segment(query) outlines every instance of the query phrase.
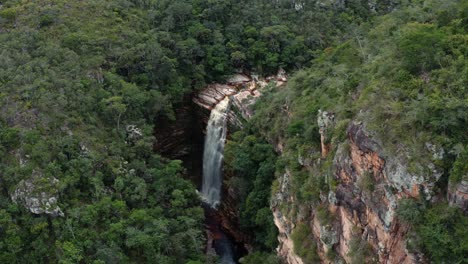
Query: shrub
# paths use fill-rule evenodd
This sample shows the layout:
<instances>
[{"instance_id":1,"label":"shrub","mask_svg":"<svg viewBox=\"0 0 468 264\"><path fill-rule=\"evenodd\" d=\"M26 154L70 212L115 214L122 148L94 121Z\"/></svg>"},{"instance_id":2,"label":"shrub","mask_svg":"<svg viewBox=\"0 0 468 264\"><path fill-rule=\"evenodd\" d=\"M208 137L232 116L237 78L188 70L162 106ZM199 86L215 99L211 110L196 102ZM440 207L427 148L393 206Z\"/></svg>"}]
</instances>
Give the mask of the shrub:
<instances>
[{"instance_id":1,"label":"shrub","mask_svg":"<svg viewBox=\"0 0 468 264\"><path fill-rule=\"evenodd\" d=\"M458 155L454 163L450 172L449 180L453 183L458 183L468 178L468 148L464 148L463 152L459 154Z\"/></svg>"},{"instance_id":2,"label":"shrub","mask_svg":"<svg viewBox=\"0 0 468 264\"><path fill-rule=\"evenodd\" d=\"M416 228L417 234L421 237L421 241L423 248L430 256L432 261L436 263L459 263L463 262L468 254L468 229L466 228L468 225L468 219L459 208L448 207L446 203L442 203L431 208L424 212L421 223Z\"/></svg>"},{"instance_id":3,"label":"shrub","mask_svg":"<svg viewBox=\"0 0 468 264\"><path fill-rule=\"evenodd\" d=\"M421 221L422 219L421 205L414 200L412 199L403 199L399 201L397 210L396 211L398 218L404 222L409 224L414 225Z\"/></svg>"},{"instance_id":4,"label":"shrub","mask_svg":"<svg viewBox=\"0 0 468 264\"><path fill-rule=\"evenodd\" d=\"M17 10L14 8L5 8L7 9L0 10L0 18L2 18L6 20L7 21L14 21L16 18L17 14Z\"/></svg>"},{"instance_id":5,"label":"shrub","mask_svg":"<svg viewBox=\"0 0 468 264\"><path fill-rule=\"evenodd\" d=\"M291 235L292 241L293 239L294 252L301 257L305 264L316 263L320 260L317 253L317 247L311 231L310 227L305 224L301 223L294 229Z\"/></svg>"},{"instance_id":6,"label":"shrub","mask_svg":"<svg viewBox=\"0 0 468 264\"><path fill-rule=\"evenodd\" d=\"M288 135L293 137L296 136L301 136L304 130L304 121L300 120L298 120L289 125L289 126L287 129L287 131Z\"/></svg>"},{"instance_id":7,"label":"shrub","mask_svg":"<svg viewBox=\"0 0 468 264\"><path fill-rule=\"evenodd\" d=\"M330 225L333 221L334 219L334 215L329 211L327 206L325 205L321 205L317 207L316 211L316 215L321 225L326 226L326 225Z\"/></svg>"},{"instance_id":8,"label":"shrub","mask_svg":"<svg viewBox=\"0 0 468 264\"><path fill-rule=\"evenodd\" d=\"M404 62L404 66L412 73L417 73L421 71L428 71L438 67L439 62L437 60L438 53L442 52L442 47L445 37L443 33L432 24L410 23L404 28L402 39L401 37L399 44L401 52L401 58Z\"/></svg>"},{"instance_id":9,"label":"shrub","mask_svg":"<svg viewBox=\"0 0 468 264\"><path fill-rule=\"evenodd\" d=\"M263 252L254 252L242 258L242 264L255 264L259 263L270 264L279 264L280 262L278 258L275 254Z\"/></svg>"},{"instance_id":10,"label":"shrub","mask_svg":"<svg viewBox=\"0 0 468 264\"><path fill-rule=\"evenodd\" d=\"M348 256L351 258L351 263L355 264L366 263L374 263L375 261L373 258L373 253L372 248L368 242L361 239L360 236L356 235L350 240Z\"/></svg>"},{"instance_id":11,"label":"shrub","mask_svg":"<svg viewBox=\"0 0 468 264\"><path fill-rule=\"evenodd\" d=\"M359 188L364 191L370 193L374 191L375 187L375 179L372 171L366 170L360 176L357 183Z\"/></svg>"}]
</instances>

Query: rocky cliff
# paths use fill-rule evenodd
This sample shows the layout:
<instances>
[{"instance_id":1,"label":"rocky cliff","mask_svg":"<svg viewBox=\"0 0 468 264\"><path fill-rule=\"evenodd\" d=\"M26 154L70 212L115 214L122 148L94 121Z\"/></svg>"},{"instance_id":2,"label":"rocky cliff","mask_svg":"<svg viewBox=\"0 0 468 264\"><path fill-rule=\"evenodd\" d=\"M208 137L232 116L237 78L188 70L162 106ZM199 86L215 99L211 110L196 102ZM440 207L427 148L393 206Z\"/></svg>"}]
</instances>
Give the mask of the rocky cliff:
<instances>
[{"instance_id":1,"label":"rocky cliff","mask_svg":"<svg viewBox=\"0 0 468 264\"><path fill-rule=\"evenodd\" d=\"M326 179L330 191L321 191L318 203L297 209L291 189L292 174L287 171L279 179L280 186L273 197L271 206L276 224L280 232L278 253L288 263L295 264L304 262L294 251L291 235L295 227L301 223L309 226L317 246L317 251L322 263L349 263L356 262L355 255L359 254L359 261L385 263L425 263L425 257L420 252L412 252L408 249L406 235L410 228L398 220L395 211L401 198L422 198L429 200L433 198L433 190L436 182L442 175L432 163L422 164L431 171L424 176L408 172L406 159L402 156L387 156L380 142L368 132L363 122L351 122L346 131L346 140L338 145L335 152L330 152L331 146L327 139L327 132L334 129L334 115L320 110L318 120L322 143L322 155L318 160L304 159L298 161L312 174L320 174L318 168L327 158L332 160L332 178ZM461 184L454 188L452 203L461 204L466 203L466 191ZM435 160L443 158L443 151L427 142L428 153L432 153Z\"/></svg>"},{"instance_id":2,"label":"rocky cliff","mask_svg":"<svg viewBox=\"0 0 468 264\"><path fill-rule=\"evenodd\" d=\"M343 138L333 139L337 124L334 113L326 111L319 111L317 119L318 132L320 137L320 154L316 155L319 150L302 151L298 156L296 165L313 177L315 176L325 177L325 187L319 191L318 201L302 203L298 201L296 196L297 188L293 186L295 174L288 168L278 177L278 186L272 195L271 208L275 224L279 230L277 254L287 263L294 264L310 263L311 259L304 259L294 247L293 234L296 227L306 225L310 231L310 236L317 259L322 263L428 263L426 256L417 250L408 246L410 227L397 218L396 214L400 199L424 200L429 202L442 199L437 190L437 183L444 173L436 164L444 158L445 152L442 148L430 142L424 144L423 158L414 165L408 160L408 156L403 145L398 153L389 151L380 137L367 128L366 123L357 118L348 122ZM193 102L205 109L210 110L221 100L228 96L232 105L229 121L232 126L242 127L243 120L247 120L253 116L252 106L262 94L262 88L266 86L269 79L260 80L249 76L237 75L227 84L214 84L209 86L194 97ZM229 190L223 190L228 194L224 199L219 213L223 229L248 246L250 236L236 232L237 222L235 200ZM467 211L467 183L463 181L449 187L448 198L450 204L458 206ZM275 145L277 151L281 156L286 147L281 139L277 139ZM288 79L279 74L273 78L280 85ZM324 172L323 167L329 168Z\"/></svg>"},{"instance_id":3,"label":"rocky cliff","mask_svg":"<svg viewBox=\"0 0 468 264\"><path fill-rule=\"evenodd\" d=\"M456 206L460 208L466 213L468 213L468 181L466 180L461 180L461 182L457 183L449 183L448 192L448 200L450 205L452 206Z\"/></svg>"},{"instance_id":4,"label":"rocky cliff","mask_svg":"<svg viewBox=\"0 0 468 264\"><path fill-rule=\"evenodd\" d=\"M210 111L222 100L229 96L230 104L228 112L228 139L230 133L234 130L242 128L244 122L253 116L253 106L262 94L262 90L269 84L275 85L277 87L284 85L287 81L287 75L282 69L276 75L265 78L243 74L236 74L227 80L225 84L214 83L209 85L195 94L192 98L193 103L198 106L196 112L204 131L207 123ZM230 189L223 185L223 192L222 201L217 211L210 212L215 217L220 224L220 228L233 239L236 243L241 244L246 250L250 251L253 249L251 245L252 238L251 235L243 233L239 231L238 208L236 200L237 195ZM224 180L228 179L231 175L224 175Z\"/></svg>"}]
</instances>

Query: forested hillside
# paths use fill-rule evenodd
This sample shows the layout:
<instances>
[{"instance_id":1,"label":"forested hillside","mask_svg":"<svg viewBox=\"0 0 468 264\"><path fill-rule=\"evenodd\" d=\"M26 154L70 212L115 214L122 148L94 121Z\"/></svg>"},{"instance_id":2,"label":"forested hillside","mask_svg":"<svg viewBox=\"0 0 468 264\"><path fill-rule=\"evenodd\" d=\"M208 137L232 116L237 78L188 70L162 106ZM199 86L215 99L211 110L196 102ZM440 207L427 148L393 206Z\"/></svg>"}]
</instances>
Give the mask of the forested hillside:
<instances>
[{"instance_id":1,"label":"forested hillside","mask_svg":"<svg viewBox=\"0 0 468 264\"><path fill-rule=\"evenodd\" d=\"M468 81L467 52L467 2L445 1L417 1L403 6L386 15L374 17L357 27L351 26L345 39L326 48L306 67L296 72L285 89L270 89L256 105L256 114L249 123L249 133L263 136L283 153L276 164L277 176L272 188L272 204L282 215L296 226L290 235L295 253L307 264L326 260L334 262L341 260L354 263L382 262L381 253L386 251L385 246L375 244L371 232L380 232L372 229L372 211L375 210L386 226L388 214L381 217L381 205L397 197L395 203L391 202L388 210L395 210L396 219L406 228L404 242L409 252L421 258L409 262L464 263L468 251L467 240L466 195L461 204L448 206L446 197L452 200L459 187L466 185L468 173L467 162ZM347 252L343 252L340 244L333 234L345 232L339 224L347 221L344 213L335 211L340 207L349 209L360 219L357 223L369 223L368 227L357 224ZM226 152L237 151L253 136L247 134L228 143ZM248 170L252 166L238 153L231 166L241 166L239 175L247 175L241 170ZM408 181L419 182L420 189L405 191ZM379 163L398 167L396 172L391 168L382 172ZM392 175L402 174L402 179L391 179ZM290 181L289 190L285 193L285 181ZM255 183L264 176L259 171ZM361 172L361 165L367 166L367 171ZM359 154L370 162L359 160ZM389 263L402 263L390 258ZM375 156L364 156L370 151ZM313 231L317 222L320 228ZM314 239L320 242L305 242ZM348 165L353 171L347 171Z\"/></svg>"},{"instance_id":2,"label":"forested hillside","mask_svg":"<svg viewBox=\"0 0 468 264\"><path fill-rule=\"evenodd\" d=\"M0 2L0 263L209 263L217 261L205 253L204 213L195 183L187 180L191 174L181 161L160 156L154 146L161 138L154 132L161 117L177 122L175 111L187 104L187 98L212 82L222 82L237 70L265 77L284 68L292 77L285 87L266 86L252 120L244 120L243 130L230 134L225 153L225 171L232 176L225 184L238 192L239 231L250 234L253 246L244 263L280 262L284 256L276 257L278 230L271 211L285 170L291 174L292 202L281 205L283 214L295 220L294 250L304 263L341 260L339 252L318 250L306 216L319 214L322 220L332 223L337 218L327 210L322 198L341 184L333 172L335 155L348 139L350 125L361 121L382 149L381 157L402 157L410 176L420 176L432 185L428 194L403 196L394 209L400 222L409 228L405 238L411 251L423 253L425 262L463 263L467 254L467 221L465 209L447 205L446 194L467 180L468 148L467 46L468 5L466 1L320 0L134 0L46 1L7 0ZM366 246L356 241L346 262L364 263L378 260ZM316 121L319 110L334 113L334 128L325 129ZM371 195L378 183L368 177L358 184ZM325 137L329 155L321 156L321 146ZM432 153L432 149L443 149L442 158ZM309 165L299 162L302 158L311 161Z\"/></svg>"}]
</instances>

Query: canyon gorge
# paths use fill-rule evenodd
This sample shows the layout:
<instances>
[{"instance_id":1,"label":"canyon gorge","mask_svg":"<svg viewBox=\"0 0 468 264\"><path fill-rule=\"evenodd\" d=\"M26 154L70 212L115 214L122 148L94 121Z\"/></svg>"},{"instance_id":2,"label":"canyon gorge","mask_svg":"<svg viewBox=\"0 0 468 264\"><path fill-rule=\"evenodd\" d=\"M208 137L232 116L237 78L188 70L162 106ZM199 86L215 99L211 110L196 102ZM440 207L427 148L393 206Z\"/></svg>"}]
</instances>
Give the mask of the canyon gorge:
<instances>
[{"instance_id":1,"label":"canyon gorge","mask_svg":"<svg viewBox=\"0 0 468 264\"><path fill-rule=\"evenodd\" d=\"M59 263L258 264L465 263L468 255L468 34L468 2L460 0L160 0L18 1L0 1L0 263Z\"/></svg>"},{"instance_id":2,"label":"canyon gorge","mask_svg":"<svg viewBox=\"0 0 468 264\"><path fill-rule=\"evenodd\" d=\"M319 167L327 160L331 161L331 173L325 184L332 186L329 191L320 191L319 200L312 204L298 205L292 193L292 173L287 169L278 179L279 186L272 194L270 209L279 232L277 254L285 263L296 264L307 263L295 251L292 236L293 230L299 225L307 225L311 232L310 238L316 244L320 261L324 263L335 263L339 259L347 263L353 262L351 250L360 250L366 261L382 263L424 263L428 261L424 253L408 249L409 226L395 217L399 200L407 198L418 199L442 199L434 191L435 186L442 174L432 162L422 165L433 170L428 178L409 172L405 156L389 156L382 146L381 139L367 131L365 121L351 121L346 129L346 136L343 141L331 143L329 138L337 122L333 113L319 110L317 116L321 145L320 158L298 154L297 163L311 173L321 173ZM229 129L238 130L254 115L253 106L262 94L262 89L270 83L274 83L274 89L279 89L287 83L287 75L281 70L277 75L262 79L242 74L235 75L225 84L212 84L193 95L192 100L198 109L196 118L200 123L198 127L206 127L203 160L203 172L201 193L208 205L220 209L209 214L214 220L207 220L218 225L216 232L208 231L208 243L212 243L215 237L224 241L226 234L237 246L237 257L252 249L252 237L239 230L238 211L232 190L221 186L223 181L222 163L223 147L212 142L219 144L229 137ZM466 211L467 193L462 187L453 188L447 195L454 204ZM427 155L433 156L435 161L443 159L444 151L439 147L426 142ZM272 143L280 157L285 147L281 140ZM206 172L208 167L216 172ZM328 216L323 217L323 211L327 212ZM331 252L337 255L330 259ZM330 153L333 147L337 150ZM230 259L224 263L231 263Z\"/></svg>"}]
</instances>

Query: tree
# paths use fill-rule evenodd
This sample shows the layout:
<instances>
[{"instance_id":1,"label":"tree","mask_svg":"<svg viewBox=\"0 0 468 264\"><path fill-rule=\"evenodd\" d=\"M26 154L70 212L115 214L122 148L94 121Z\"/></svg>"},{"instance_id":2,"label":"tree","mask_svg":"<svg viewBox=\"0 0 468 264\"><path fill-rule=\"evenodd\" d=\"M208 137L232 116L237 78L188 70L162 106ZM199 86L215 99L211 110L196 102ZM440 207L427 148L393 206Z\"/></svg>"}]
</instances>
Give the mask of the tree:
<instances>
[{"instance_id":1,"label":"tree","mask_svg":"<svg viewBox=\"0 0 468 264\"><path fill-rule=\"evenodd\" d=\"M406 68L413 73L418 73L424 71L428 71L440 67L440 52L442 52L445 36L441 30L437 29L435 25L431 24L409 23L403 30L403 34L399 42L401 57L404 62Z\"/></svg>"},{"instance_id":2,"label":"tree","mask_svg":"<svg viewBox=\"0 0 468 264\"><path fill-rule=\"evenodd\" d=\"M121 115L125 113L127 109L127 104L126 106L123 102L123 98L120 96L112 96L112 97L105 99L102 101L105 107L105 110L109 112L114 115L117 120L117 131L121 130L120 129L120 125Z\"/></svg>"}]
</instances>

